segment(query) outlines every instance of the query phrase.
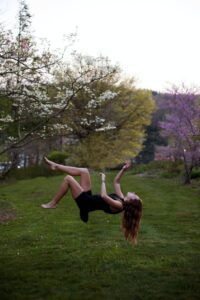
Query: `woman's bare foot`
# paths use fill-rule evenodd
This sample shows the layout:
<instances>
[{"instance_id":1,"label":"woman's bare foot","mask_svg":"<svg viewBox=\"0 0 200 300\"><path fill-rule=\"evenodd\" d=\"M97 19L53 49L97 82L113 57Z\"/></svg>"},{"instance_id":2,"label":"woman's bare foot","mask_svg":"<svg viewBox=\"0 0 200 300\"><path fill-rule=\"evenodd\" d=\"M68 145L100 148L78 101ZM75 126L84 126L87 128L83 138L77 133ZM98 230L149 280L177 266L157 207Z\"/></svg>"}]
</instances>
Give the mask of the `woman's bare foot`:
<instances>
[{"instance_id":1,"label":"woman's bare foot","mask_svg":"<svg viewBox=\"0 0 200 300\"><path fill-rule=\"evenodd\" d=\"M48 157L44 157L44 160L51 170L56 170L56 163L53 162L48 159L46 158Z\"/></svg>"},{"instance_id":2,"label":"woman's bare foot","mask_svg":"<svg viewBox=\"0 0 200 300\"><path fill-rule=\"evenodd\" d=\"M51 209L56 208L56 204L51 201L52 202L50 202L46 204L42 204L41 206L42 208Z\"/></svg>"}]
</instances>

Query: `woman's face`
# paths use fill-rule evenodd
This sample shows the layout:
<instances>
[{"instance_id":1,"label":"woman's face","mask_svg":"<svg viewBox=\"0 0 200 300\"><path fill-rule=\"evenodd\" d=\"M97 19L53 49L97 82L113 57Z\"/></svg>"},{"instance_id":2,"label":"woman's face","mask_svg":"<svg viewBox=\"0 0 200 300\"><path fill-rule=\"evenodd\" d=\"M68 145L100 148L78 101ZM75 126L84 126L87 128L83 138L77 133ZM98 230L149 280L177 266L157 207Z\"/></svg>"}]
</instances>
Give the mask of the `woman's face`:
<instances>
[{"instance_id":1,"label":"woman's face","mask_svg":"<svg viewBox=\"0 0 200 300\"><path fill-rule=\"evenodd\" d=\"M127 200L131 200L136 201L140 199L138 195L133 192L128 192L125 198L125 202Z\"/></svg>"}]
</instances>

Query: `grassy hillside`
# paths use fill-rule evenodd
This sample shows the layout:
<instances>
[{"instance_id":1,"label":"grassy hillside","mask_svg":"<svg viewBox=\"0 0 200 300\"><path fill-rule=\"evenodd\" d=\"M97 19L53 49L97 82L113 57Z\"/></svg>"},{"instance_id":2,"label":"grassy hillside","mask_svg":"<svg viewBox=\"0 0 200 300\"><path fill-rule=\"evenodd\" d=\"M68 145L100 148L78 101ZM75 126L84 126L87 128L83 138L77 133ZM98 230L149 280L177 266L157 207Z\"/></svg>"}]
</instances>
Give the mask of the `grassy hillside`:
<instances>
[{"instance_id":1,"label":"grassy hillside","mask_svg":"<svg viewBox=\"0 0 200 300\"><path fill-rule=\"evenodd\" d=\"M124 192L131 190L137 192L143 198L144 210L138 244L135 248L125 241L121 232L120 223L121 215L108 215L102 212L94 212L90 214L88 224L83 223L79 218L78 210L71 196L65 197L56 210L44 210L40 208L40 204L49 201L62 180L62 176L46 178L42 177L30 180L25 180L0 186L0 300L7 299L72 299L76 300L93 299L136 299L140 300L151 299L180 299L191 300L199 298L200 290L199 276L200 270L200 237L199 232L200 224L199 211L200 203L199 191L191 187L182 186L173 179L165 179L138 177L128 173L123 180ZM93 180L94 192L98 192L100 187L98 174L93 173ZM107 175L107 185L110 193L112 190L112 180L115 174L112 172Z\"/></svg>"}]
</instances>

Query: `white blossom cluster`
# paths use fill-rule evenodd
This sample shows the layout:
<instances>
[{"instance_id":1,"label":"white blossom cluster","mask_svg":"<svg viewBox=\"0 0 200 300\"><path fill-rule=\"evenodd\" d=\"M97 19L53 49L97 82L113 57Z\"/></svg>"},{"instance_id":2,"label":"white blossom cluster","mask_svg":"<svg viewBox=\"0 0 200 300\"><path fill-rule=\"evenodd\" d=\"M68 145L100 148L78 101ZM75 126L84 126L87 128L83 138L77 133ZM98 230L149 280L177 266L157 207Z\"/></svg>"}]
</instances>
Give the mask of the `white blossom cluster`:
<instances>
[{"instance_id":1,"label":"white blossom cluster","mask_svg":"<svg viewBox=\"0 0 200 300\"><path fill-rule=\"evenodd\" d=\"M94 130L97 132L112 130L116 129L116 127L113 123L109 123L104 126L96 129Z\"/></svg>"},{"instance_id":2,"label":"white blossom cluster","mask_svg":"<svg viewBox=\"0 0 200 300\"><path fill-rule=\"evenodd\" d=\"M106 120L102 118L100 118L97 116L95 116L95 123L98 125L100 125L104 124Z\"/></svg>"},{"instance_id":3,"label":"white blossom cluster","mask_svg":"<svg viewBox=\"0 0 200 300\"><path fill-rule=\"evenodd\" d=\"M16 142L17 142L18 139L16 137L10 136L8 137L7 138L7 142L8 144L12 144Z\"/></svg>"},{"instance_id":4,"label":"white blossom cluster","mask_svg":"<svg viewBox=\"0 0 200 300\"><path fill-rule=\"evenodd\" d=\"M14 121L12 117L9 115L5 116L4 118L0 118L0 122L7 123L12 123Z\"/></svg>"},{"instance_id":5,"label":"white blossom cluster","mask_svg":"<svg viewBox=\"0 0 200 300\"><path fill-rule=\"evenodd\" d=\"M90 126L92 124L91 121L86 118L81 118L80 123L82 125Z\"/></svg>"},{"instance_id":6,"label":"white blossom cluster","mask_svg":"<svg viewBox=\"0 0 200 300\"><path fill-rule=\"evenodd\" d=\"M92 109L93 109L97 108L99 104L97 100L95 99L91 99L87 104L87 108Z\"/></svg>"},{"instance_id":7,"label":"white blossom cluster","mask_svg":"<svg viewBox=\"0 0 200 300\"><path fill-rule=\"evenodd\" d=\"M87 86L83 86L83 91L91 98L95 97L95 93L93 92L91 88L90 88L86 85Z\"/></svg>"},{"instance_id":8,"label":"white blossom cluster","mask_svg":"<svg viewBox=\"0 0 200 300\"><path fill-rule=\"evenodd\" d=\"M67 89L66 88L65 93L66 98L70 98L73 94L73 91L71 89Z\"/></svg>"},{"instance_id":9,"label":"white blossom cluster","mask_svg":"<svg viewBox=\"0 0 200 300\"><path fill-rule=\"evenodd\" d=\"M70 132L68 131L72 132L74 130L72 128L65 124L61 124L57 123L58 124L53 124L51 127L51 128L54 132L57 131L55 132L66 131Z\"/></svg>"},{"instance_id":10,"label":"white blossom cluster","mask_svg":"<svg viewBox=\"0 0 200 300\"><path fill-rule=\"evenodd\" d=\"M74 94L72 90L67 88L62 89L59 87L57 87L57 94L55 98L56 99L58 100L56 101L66 102L66 99L68 99L74 95L72 94Z\"/></svg>"},{"instance_id":11,"label":"white blossom cluster","mask_svg":"<svg viewBox=\"0 0 200 300\"><path fill-rule=\"evenodd\" d=\"M102 101L111 100L115 98L118 94L118 93L110 91L111 90L108 90L104 92L99 96L99 99Z\"/></svg>"},{"instance_id":12,"label":"white blossom cluster","mask_svg":"<svg viewBox=\"0 0 200 300\"><path fill-rule=\"evenodd\" d=\"M18 116L20 116L24 119L29 117L31 113L31 117L35 117L39 116L40 118L44 117L48 117L48 116L53 114L55 110L59 110L63 109L66 105L65 96L64 97L62 93L55 99L57 101L52 101L48 95L46 89L41 89L41 86L37 85L33 87L35 88L30 89L27 87L23 87L23 93L16 98L17 97L14 97L13 102L13 107L16 107Z\"/></svg>"},{"instance_id":13,"label":"white blossom cluster","mask_svg":"<svg viewBox=\"0 0 200 300\"><path fill-rule=\"evenodd\" d=\"M60 134L64 135L67 134L74 131L73 130L73 129L67 125L65 124L56 123L54 124L46 125L37 133L40 137L41 138L47 138L48 135L48 137L55 136L56 134Z\"/></svg>"},{"instance_id":14,"label":"white blossom cluster","mask_svg":"<svg viewBox=\"0 0 200 300\"><path fill-rule=\"evenodd\" d=\"M106 90L108 91L103 92L100 96L94 99L94 98L89 101L87 105L87 108L92 109L94 109L100 107L101 105L102 104L107 101L114 99L118 94L118 93L110 91L111 90Z\"/></svg>"},{"instance_id":15,"label":"white blossom cluster","mask_svg":"<svg viewBox=\"0 0 200 300\"><path fill-rule=\"evenodd\" d=\"M80 124L85 126L89 126L93 125L100 126L104 124L106 120L103 118L101 118L97 116L96 115L94 119L92 119L82 118L80 122Z\"/></svg>"}]
</instances>

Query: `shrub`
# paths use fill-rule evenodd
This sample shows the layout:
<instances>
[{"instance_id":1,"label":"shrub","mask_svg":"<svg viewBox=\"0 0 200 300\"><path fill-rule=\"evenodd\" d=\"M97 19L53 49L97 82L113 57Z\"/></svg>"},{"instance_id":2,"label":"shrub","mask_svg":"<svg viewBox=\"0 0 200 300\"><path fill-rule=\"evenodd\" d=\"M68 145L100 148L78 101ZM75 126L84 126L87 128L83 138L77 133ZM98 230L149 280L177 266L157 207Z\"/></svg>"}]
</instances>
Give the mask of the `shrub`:
<instances>
[{"instance_id":1,"label":"shrub","mask_svg":"<svg viewBox=\"0 0 200 300\"><path fill-rule=\"evenodd\" d=\"M39 165L37 166L33 166L25 168L15 169L11 169L6 176L6 178L8 178L23 179L33 178L41 176L46 176L44 177L52 176L53 174L53 172L51 172L43 165Z\"/></svg>"},{"instance_id":2,"label":"shrub","mask_svg":"<svg viewBox=\"0 0 200 300\"><path fill-rule=\"evenodd\" d=\"M55 150L53 151L48 154L48 158L53 161L57 163L64 164L66 159L70 156L69 155L67 152L64 152Z\"/></svg>"},{"instance_id":3,"label":"shrub","mask_svg":"<svg viewBox=\"0 0 200 300\"><path fill-rule=\"evenodd\" d=\"M193 170L191 176L192 179L195 179L200 178L200 169L195 169L197 170Z\"/></svg>"}]
</instances>

